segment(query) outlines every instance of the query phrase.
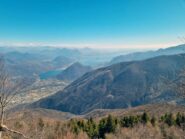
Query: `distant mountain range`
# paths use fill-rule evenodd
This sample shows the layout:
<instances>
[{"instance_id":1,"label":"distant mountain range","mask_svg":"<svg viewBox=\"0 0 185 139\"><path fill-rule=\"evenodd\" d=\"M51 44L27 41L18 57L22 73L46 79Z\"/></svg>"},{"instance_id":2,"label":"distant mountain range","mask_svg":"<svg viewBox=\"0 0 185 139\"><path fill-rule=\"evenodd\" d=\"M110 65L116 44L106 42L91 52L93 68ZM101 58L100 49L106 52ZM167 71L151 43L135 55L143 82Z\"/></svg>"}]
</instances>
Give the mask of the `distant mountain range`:
<instances>
[{"instance_id":1,"label":"distant mountain range","mask_svg":"<svg viewBox=\"0 0 185 139\"><path fill-rule=\"evenodd\" d=\"M116 56L118 57L113 58L109 64L109 65L122 62L135 61L142 60L158 56L165 55L172 55L176 54L185 53L185 44L182 45L171 47L164 49L160 49L156 51L139 52L132 53L124 55Z\"/></svg>"},{"instance_id":2,"label":"distant mountain range","mask_svg":"<svg viewBox=\"0 0 185 139\"><path fill-rule=\"evenodd\" d=\"M54 58L54 61L53 59L51 63L57 67L61 67L59 66L63 67L67 65L69 65L75 62L75 59L69 58L70 57L60 56L56 56L58 57Z\"/></svg>"},{"instance_id":3,"label":"distant mountain range","mask_svg":"<svg viewBox=\"0 0 185 139\"><path fill-rule=\"evenodd\" d=\"M45 58L38 54L28 53L14 52L10 52L3 55L9 72L12 76L20 76L27 77L32 75L38 75L41 73L48 71L53 70L67 66L74 62L75 61L71 59L63 56L59 56L53 59L47 60Z\"/></svg>"},{"instance_id":4,"label":"distant mountain range","mask_svg":"<svg viewBox=\"0 0 185 139\"><path fill-rule=\"evenodd\" d=\"M77 62L73 64L67 68L57 75L57 79L65 81L69 81L70 82L75 80L86 73L92 70L93 69L89 66L85 66L81 64L78 62Z\"/></svg>"},{"instance_id":5,"label":"distant mountain range","mask_svg":"<svg viewBox=\"0 0 185 139\"><path fill-rule=\"evenodd\" d=\"M67 87L62 91L60 91L52 96L42 99L30 105L30 107L37 107L53 109L69 112L76 114L81 114L86 113L95 109L112 109L132 107L145 104L160 102L169 102L184 103L180 96L177 96L175 91L171 89L168 89L167 85L164 79L171 80L176 79L177 77L185 66L185 54L177 54L179 55L165 56L161 56L141 61L124 62L113 65L103 68L98 69L87 73L75 81Z\"/></svg>"},{"instance_id":6,"label":"distant mountain range","mask_svg":"<svg viewBox=\"0 0 185 139\"><path fill-rule=\"evenodd\" d=\"M13 76L24 76L30 77L30 75L38 75L43 74L47 76L47 72L53 74L57 73L54 71L60 71L60 70L65 68L75 62L78 62L84 65L87 65L95 68L100 67L101 67L111 60L114 57L123 54L128 53L129 50L116 50L112 51L104 50L98 50L87 48L81 48L77 49L71 48L67 48L45 47L10 47L4 46L6 47L0 47L0 55L4 56L9 73Z\"/></svg>"}]
</instances>

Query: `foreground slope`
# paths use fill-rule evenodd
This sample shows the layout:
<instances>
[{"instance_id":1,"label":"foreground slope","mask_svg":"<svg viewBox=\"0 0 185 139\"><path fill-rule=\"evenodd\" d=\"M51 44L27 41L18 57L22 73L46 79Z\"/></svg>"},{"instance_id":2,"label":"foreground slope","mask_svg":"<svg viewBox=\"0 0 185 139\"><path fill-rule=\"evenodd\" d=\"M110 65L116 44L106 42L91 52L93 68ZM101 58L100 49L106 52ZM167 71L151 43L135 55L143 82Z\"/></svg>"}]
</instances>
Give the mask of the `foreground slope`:
<instances>
[{"instance_id":1,"label":"foreground slope","mask_svg":"<svg viewBox=\"0 0 185 139\"><path fill-rule=\"evenodd\" d=\"M177 120L179 116L183 116L185 113L185 107L173 105L165 104L153 104L151 105L146 105L133 108L126 109L108 110L96 110L91 112L86 115L80 115L80 116L62 112L52 110L40 109L28 109L19 111L13 112L9 112L7 116L6 123L11 129L17 130L24 134L28 137L32 139L41 139L39 138L48 139L55 139L59 138L66 139L83 139L102 138L105 136L106 139L129 139L151 139L149 138L158 139L171 138L176 139L180 139L184 138L185 134L184 130L184 120ZM4 134L4 138L19 138L14 134ZM168 119L171 114L165 114L167 113L172 113L173 115L172 119L174 120L172 126ZM146 112L149 118L144 118L144 112ZM152 120L154 116L156 120ZM108 116L109 113L113 116ZM179 111L181 114L177 114Z\"/></svg>"},{"instance_id":2,"label":"foreground slope","mask_svg":"<svg viewBox=\"0 0 185 139\"><path fill-rule=\"evenodd\" d=\"M185 106L179 105L170 104L166 103L159 103L157 104L151 104L143 105L131 108L121 109L97 109L85 114L83 117L88 119L88 118L92 117L93 118L100 118L105 117L109 115L112 115L118 117L129 115L139 115L145 112L146 112L151 115L155 115L156 117L160 117L160 116L165 114L168 113L176 113L180 112L185 114Z\"/></svg>"},{"instance_id":3,"label":"foreground slope","mask_svg":"<svg viewBox=\"0 0 185 139\"><path fill-rule=\"evenodd\" d=\"M54 95L43 99L37 102L32 104L31 107L39 107L53 109L79 114L85 113L90 111L94 109L100 109L98 108L109 109L124 108L131 107L151 103L171 101L176 102L180 100L174 93L173 91L168 89L166 83L163 79L171 80L176 78L184 67L185 65L185 54L178 54L180 55L166 56L162 56L142 61L132 62L125 62L114 65L96 70L88 73L83 76L75 81L67 87L62 91L60 91Z\"/></svg>"}]
</instances>

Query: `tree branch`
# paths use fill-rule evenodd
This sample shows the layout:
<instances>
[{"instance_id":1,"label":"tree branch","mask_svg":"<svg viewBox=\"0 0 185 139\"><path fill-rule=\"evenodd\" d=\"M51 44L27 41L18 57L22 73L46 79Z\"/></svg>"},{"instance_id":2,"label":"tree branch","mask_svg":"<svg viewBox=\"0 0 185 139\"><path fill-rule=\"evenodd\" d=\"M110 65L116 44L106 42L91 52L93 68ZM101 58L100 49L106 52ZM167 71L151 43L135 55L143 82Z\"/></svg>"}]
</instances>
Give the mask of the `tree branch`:
<instances>
[{"instance_id":1,"label":"tree branch","mask_svg":"<svg viewBox=\"0 0 185 139\"><path fill-rule=\"evenodd\" d=\"M1 125L0 130L1 131L6 132L10 132L16 134L25 138L26 139L30 139L22 133L18 131L10 129L4 125Z\"/></svg>"}]
</instances>

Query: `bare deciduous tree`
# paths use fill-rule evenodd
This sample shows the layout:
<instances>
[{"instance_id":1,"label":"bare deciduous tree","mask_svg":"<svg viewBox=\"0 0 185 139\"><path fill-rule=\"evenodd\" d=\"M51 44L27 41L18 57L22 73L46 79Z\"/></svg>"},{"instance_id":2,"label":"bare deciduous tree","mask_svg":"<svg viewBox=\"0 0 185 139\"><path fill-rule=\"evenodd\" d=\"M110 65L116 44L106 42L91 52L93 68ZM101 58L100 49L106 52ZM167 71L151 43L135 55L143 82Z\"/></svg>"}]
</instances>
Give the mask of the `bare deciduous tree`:
<instances>
[{"instance_id":1,"label":"bare deciduous tree","mask_svg":"<svg viewBox=\"0 0 185 139\"><path fill-rule=\"evenodd\" d=\"M18 93L20 92L22 83L17 81L17 82L11 80L8 74L6 69L5 64L3 57L0 57L0 139L2 138L2 133L4 132L8 132L16 134L21 136L25 138L28 138L25 135L18 131L17 131L10 129L5 125L4 124L4 116L5 110L6 110L8 106Z\"/></svg>"}]
</instances>

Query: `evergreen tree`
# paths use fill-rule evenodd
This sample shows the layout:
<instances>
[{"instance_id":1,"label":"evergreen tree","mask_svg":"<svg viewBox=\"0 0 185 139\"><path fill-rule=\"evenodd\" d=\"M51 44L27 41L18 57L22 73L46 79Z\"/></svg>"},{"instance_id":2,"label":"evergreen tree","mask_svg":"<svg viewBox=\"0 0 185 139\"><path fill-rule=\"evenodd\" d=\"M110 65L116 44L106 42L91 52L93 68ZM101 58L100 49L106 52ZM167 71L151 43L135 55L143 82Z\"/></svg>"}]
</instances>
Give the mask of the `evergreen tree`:
<instances>
[{"instance_id":1,"label":"evergreen tree","mask_svg":"<svg viewBox=\"0 0 185 139\"><path fill-rule=\"evenodd\" d=\"M99 124L98 128L99 126L98 130L99 128L99 137L101 138L105 138L105 134L108 133L114 133L116 129L117 123L116 125L117 121L117 120L110 115L108 117L101 120L100 120Z\"/></svg>"},{"instance_id":2,"label":"evergreen tree","mask_svg":"<svg viewBox=\"0 0 185 139\"><path fill-rule=\"evenodd\" d=\"M130 117L127 116L125 117L123 117L120 121L121 126L124 127L134 127L134 125L138 124L140 120L140 116L128 116Z\"/></svg>"},{"instance_id":3,"label":"evergreen tree","mask_svg":"<svg viewBox=\"0 0 185 139\"><path fill-rule=\"evenodd\" d=\"M43 119L41 118L38 119L38 124L39 130L41 130L42 131L45 125Z\"/></svg>"},{"instance_id":4,"label":"evergreen tree","mask_svg":"<svg viewBox=\"0 0 185 139\"><path fill-rule=\"evenodd\" d=\"M166 113L164 117L163 118L164 122L170 126L175 125L175 121L176 122L174 118L172 113L168 114Z\"/></svg>"},{"instance_id":5,"label":"evergreen tree","mask_svg":"<svg viewBox=\"0 0 185 139\"><path fill-rule=\"evenodd\" d=\"M72 119L71 118L69 125L69 126L71 129L73 133L78 134L80 131L80 129L78 125L76 120Z\"/></svg>"},{"instance_id":6,"label":"evergreen tree","mask_svg":"<svg viewBox=\"0 0 185 139\"><path fill-rule=\"evenodd\" d=\"M86 131L89 137L93 139L93 138L97 138L98 136L98 128L96 124L92 118L90 118L87 122L86 127Z\"/></svg>"},{"instance_id":7,"label":"evergreen tree","mask_svg":"<svg viewBox=\"0 0 185 139\"><path fill-rule=\"evenodd\" d=\"M99 131L99 137L101 138L105 138L106 128L106 121L107 120L104 119L100 120L98 127Z\"/></svg>"},{"instance_id":8,"label":"evergreen tree","mask_svg":"<svg viewBox=\"0 0 185 139\"><path fill-rule=\"evenodd\" d=\"M106 132L109 133L115 132L116 128L116 124L114 119L110 114L107 119L106 128Z\"/></svg>"},{"instance_id":9,"label":"evergreen tree","mask_svg":"<svg viewBox=\"0 0 185 139\"><path fill-rule=\"evenodd\" d=\"M156 122L157 120L155 116L154 115L151 119L151 123L154 127L156 124Z\"/></svg>"},{"instance_id":10,"label":"evergreen tree","mask_svg":"<svg viewBox=\"0 0 185 139\"><path fill-rule=\"evenodd\" d=\"M176 120L175 121L177 125L181 127L185 125L185 116L183 114L179 113L176 115Z\"/></svg>"},{"instance_id":11,"label":"evergreen tree","mask_svg":"<svg viewBox=\"0 0 185 139\"><path fill-rule=\"evenodd\" d=\"M149 114L145 112L144 112L141 118L143 124L147 124L150 120Z\"/></svg>"},{"instance_id":12,"label":"evergreen tree","mask_svg":"<svg viewBox=\"0 0 185 139\"><path fill-rule=\"evenodd\" d=\"M182 116L179 112L176 116L176 124L179 126L181 126L182 120Z\"/></svg>"}]
</instances>

